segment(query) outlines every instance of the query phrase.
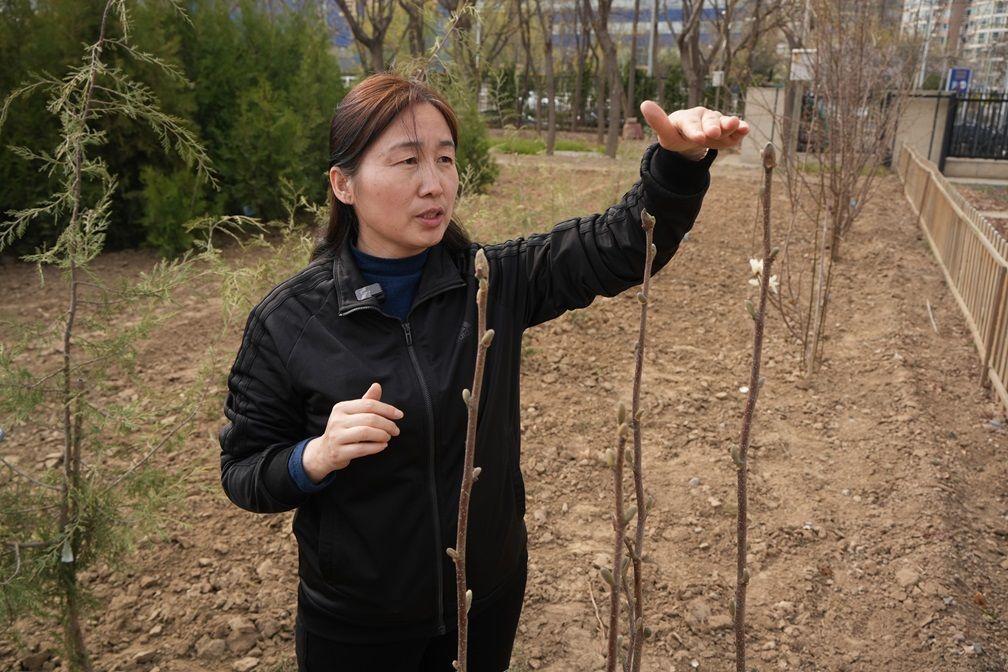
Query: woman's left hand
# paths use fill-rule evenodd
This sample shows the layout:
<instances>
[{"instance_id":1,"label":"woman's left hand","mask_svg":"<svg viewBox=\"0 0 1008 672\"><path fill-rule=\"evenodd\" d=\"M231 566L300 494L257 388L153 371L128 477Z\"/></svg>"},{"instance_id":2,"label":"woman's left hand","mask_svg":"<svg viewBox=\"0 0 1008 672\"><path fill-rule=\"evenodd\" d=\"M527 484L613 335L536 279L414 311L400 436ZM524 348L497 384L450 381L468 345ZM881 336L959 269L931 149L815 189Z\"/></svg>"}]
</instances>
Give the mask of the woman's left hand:
<instances>
[{"instance_id":1,"label":"woman's left hand","mask_svg":"<svg viewBox=\"0 0 1008 672\"><path fill-rule=\"evenodd\" d=\"M701 107L679 110L667 115L658 104L650 100L645 100L640 107L645 120L654 131L661 146L670 151L674 151L694 159L702 157L708 148L719 149L731 148L740 144L742 139L749 131L749 125L735 116L726 116L716 111Z\"/></svg>"}]
</instances>

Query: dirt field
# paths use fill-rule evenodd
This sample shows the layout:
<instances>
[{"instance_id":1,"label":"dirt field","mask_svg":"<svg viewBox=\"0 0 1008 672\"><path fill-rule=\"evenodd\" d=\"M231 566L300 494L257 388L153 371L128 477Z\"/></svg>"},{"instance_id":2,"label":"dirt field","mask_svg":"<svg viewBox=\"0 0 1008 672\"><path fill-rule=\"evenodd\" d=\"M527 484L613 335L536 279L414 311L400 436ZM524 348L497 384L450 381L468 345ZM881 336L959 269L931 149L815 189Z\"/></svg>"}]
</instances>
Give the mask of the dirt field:
<instances>
[{"instance_id":1,"label":"dirt field","mask_svg":"<svg viewBox=\"0 0 1008 672\"><path fill-rule=\"evenodd\" d=\"M906 206L897 179L888 176L852 234L835 278L825 366L810 386L800 384L797 351L776 316L767 325L763 387L754 428L751 473L750 658L758 670L893 671L1008 670L1008 438L1000 409L978 386L979 362L963 319ZM712 189L693 232L670 265L655 279L645 374L645 462L647 486L656 498L645 548L656 560L646 568L647 619L654 634L647 644L644 671L734 670L728 602L734 586L734 469L727 450L738 436L751 350L751 322L745 310L758 173L726 158L715 163ZM155 458L170 468L198 467L191 492L164 539L151 539L126 568L97 568L86 576L111 603L88 620L87 637L100 670L294 670L293 631L297 560L290 515L256 516L233 507L220 488L217 430L223 423L224 372L183 451ZM511 670L601 670L601 642L590 594L606 616L602 584L592 564L610 553L610 472L597 458L612 439L616 399L629 399L637 307L632 291L536 328L526 335L523 382L523 469L527 484L531 574ZM492 194L467 201L462 211L479 239L494 241L542 228L571 215L597 210L616 198L635 178L639 146L626 148L616 165L601 157L502 157L502 175ZM143 375L166 393L190 379L217 305L215 286L198 286L179 293L185 310L144 352ZM34 266L0 265L0 315L5 319L58 315L65 293L55 273L40 291ZM45 653L57 631L23 621L27 650L0 643L0 669L19 669L22 661L50 670L57 666ZM41 469L42 456L59 448L54 438L26 440L21 432L3 444L0 454L17 456L22 466ZM150 254L105 255L94 265L101 273L135 275L153 263ZM241 334L231 334L229 368ZM928 319L926 300L933 306L937 334Z\"/></svg>"},{"instance_id":2,"label":"dirt field","mask_svg":"<svg viewBox=\"0 0 1008 672\"><path fill-rule=\"evenodd\" d=\"M1001 185L965 184L960 183L955 186L979 211L1003 211L1008 210L1008 188Z\"/></svg>"}]
</instances>

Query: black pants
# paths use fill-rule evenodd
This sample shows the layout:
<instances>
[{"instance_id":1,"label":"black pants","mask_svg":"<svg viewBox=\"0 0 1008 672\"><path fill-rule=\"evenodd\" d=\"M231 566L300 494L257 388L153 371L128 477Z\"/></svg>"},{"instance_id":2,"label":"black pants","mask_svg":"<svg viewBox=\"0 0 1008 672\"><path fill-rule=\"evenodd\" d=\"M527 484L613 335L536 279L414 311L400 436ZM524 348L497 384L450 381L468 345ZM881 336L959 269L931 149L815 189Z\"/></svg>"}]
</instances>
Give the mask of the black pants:
<instances>
[{"instance_id":1,"label":"black pants","mask_svg":"<svg viewBox=\"0 0 1008 672\"><path fill-rule=\"evenodd\" d=\"M371 644L361 644L333 641L306 631L296 618L295 633L295 645L299 672L453 672L452 664L457 654L457 631L454 627L445 634L433 638ZM522 569L515 586L479 613L470 616L468 625L467 668L470 672L506 672L510 664L510 659L523 602L528 570ZM455 613L445 615L454 621Z\"/></svg>"}]
</instances>

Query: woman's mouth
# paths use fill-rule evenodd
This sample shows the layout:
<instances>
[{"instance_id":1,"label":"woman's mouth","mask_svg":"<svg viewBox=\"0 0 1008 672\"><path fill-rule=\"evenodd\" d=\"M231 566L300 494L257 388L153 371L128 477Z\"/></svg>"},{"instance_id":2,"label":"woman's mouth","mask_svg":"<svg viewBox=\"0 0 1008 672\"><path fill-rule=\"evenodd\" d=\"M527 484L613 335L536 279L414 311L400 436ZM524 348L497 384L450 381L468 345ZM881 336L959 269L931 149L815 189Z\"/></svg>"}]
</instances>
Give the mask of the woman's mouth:
<instances>
[{"instance_id":1,"label":"woman's mouth","mask_svg":"<svg viewBox=\"0 0 1008 672\"><path fill-rule=\"evenodd\" d=\"M419 213L418 217L422 222L428 225L433 226L439 225L442 221L444 216L444 210L441 208L432 208Z\"/></svg>"}]
</instances>

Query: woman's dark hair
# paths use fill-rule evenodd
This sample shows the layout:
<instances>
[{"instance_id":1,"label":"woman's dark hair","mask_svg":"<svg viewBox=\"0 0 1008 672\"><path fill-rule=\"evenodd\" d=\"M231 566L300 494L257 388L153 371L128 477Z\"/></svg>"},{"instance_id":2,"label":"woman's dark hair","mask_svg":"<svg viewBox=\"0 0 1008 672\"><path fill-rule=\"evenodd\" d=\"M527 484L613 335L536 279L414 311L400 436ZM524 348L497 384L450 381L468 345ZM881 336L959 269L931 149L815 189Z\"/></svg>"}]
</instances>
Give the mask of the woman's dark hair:
<instances>
[{"instance_id":1,"label":"woman's dark hair","mask_svg":"<svg viewBox=\"0 0 1008 672\"><path fill-rule=\"evenodd\" d=\"M424 83L407 79L394 73L381 73L367 77L352 88L337 106L331 122L329 139L330 167L337 166L349 175L354 174L365 151L401 112L418 103L429 103L442 113L451 132L453 141L458 145L458 119L449 102L440 94ZM353 207L336 199L327 180L328 201L330 209L328 225L323 237L318 238L309 261L325 256L335 256L348 233L356 236L358 223ZM443 241L450 250L467 249L470 245L469 235L453 215L444 234Z\"/></svg>"}]
</instances>

